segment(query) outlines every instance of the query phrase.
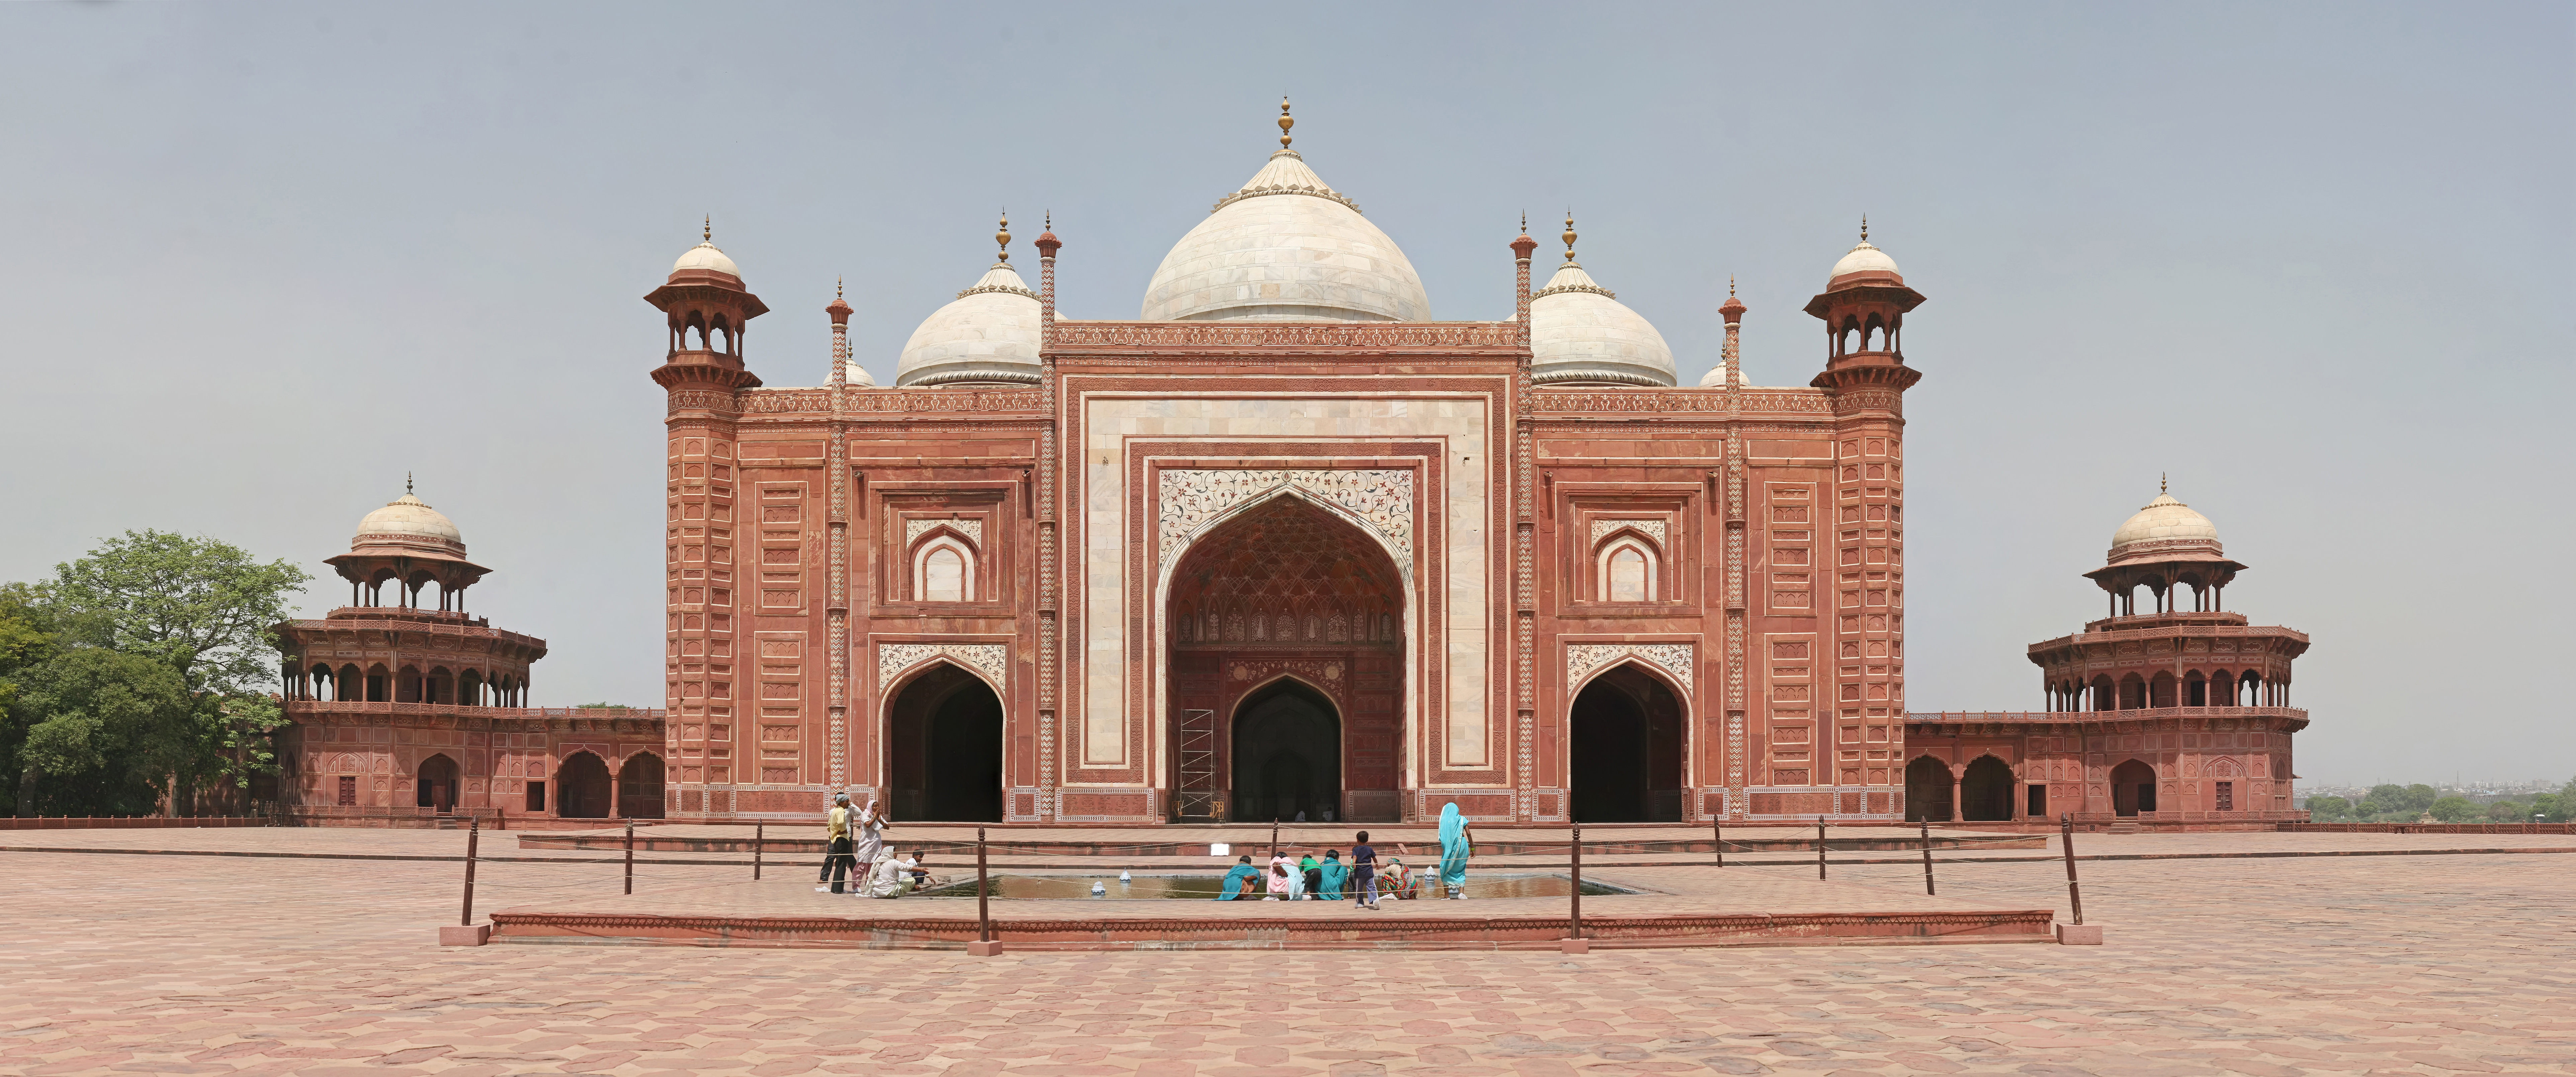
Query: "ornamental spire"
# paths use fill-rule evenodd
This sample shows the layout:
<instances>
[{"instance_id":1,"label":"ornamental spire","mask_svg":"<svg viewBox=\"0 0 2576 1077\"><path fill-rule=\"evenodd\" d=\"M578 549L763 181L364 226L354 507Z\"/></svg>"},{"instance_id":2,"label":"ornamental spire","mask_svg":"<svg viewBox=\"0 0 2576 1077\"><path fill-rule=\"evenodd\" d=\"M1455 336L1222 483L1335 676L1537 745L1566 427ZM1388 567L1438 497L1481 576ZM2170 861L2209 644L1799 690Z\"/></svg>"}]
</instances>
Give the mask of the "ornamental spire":
<instances>
[{"instance_id":1,"label":"ornamental spire","mask_svg":"<svg viewBox=\"0 0 2576 1077\"><path fill-rule=\"evenodd\" d=\"M1568 264L1574 264L1576 256L1574 245L1579 235L1574 228L1574 221L1569 208L1565 223L1565 230L1562 235L1562 239L1567 248L1565 258Z\"/></svg>"},{"instance_id":2,"label":"ornamental spire","mask_svg":"<svg viewBox=\"0 0 2576 1077\"><path fill-rule=\"evenodd\" d=\"M1292 141L1290 130L1294 124L1293 118L1290 114L1290 103L1288 98L1283 94L1280 117L1276 121L1281 132L1280 143L1283 150L1289 147Z\"/></svg>"},{"instance_id":3,"label":"ornamental spire","mask_svg":"<svg viewBox=\"0 0 2576 1077\"><path fill-rule=\"evenodd\" d=\"M1000 248L999 260L1006 264L1009 256L1007 248L1011 238L1008 228L1007 208L1002 213L995 237L996 241Z\"/></svg>"},{"instance_id":4,"label":"ornamental spire","mask_svg":"<svg viewBox=\"0 0 2576 1077\"><path fill-rule=\"evenodd\" d=\"M702 220L702 242L711 243L711 213Z\"/></svg>"}]
</instances>

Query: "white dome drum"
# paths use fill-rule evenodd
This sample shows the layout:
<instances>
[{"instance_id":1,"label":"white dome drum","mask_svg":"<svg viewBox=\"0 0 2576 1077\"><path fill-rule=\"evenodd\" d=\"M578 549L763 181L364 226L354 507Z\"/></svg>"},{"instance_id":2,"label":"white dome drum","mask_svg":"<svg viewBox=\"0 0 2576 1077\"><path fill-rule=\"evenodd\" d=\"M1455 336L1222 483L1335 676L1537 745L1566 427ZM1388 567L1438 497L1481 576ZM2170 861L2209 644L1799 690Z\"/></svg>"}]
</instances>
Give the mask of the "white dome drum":
<instances>
[{"instance_id":1,"label":"white dome drum","mask_svg":"<svg viewBox=\"0 0 2576 1077\"><path fill-rule=\"evenodd\" d=\"M417 545L462 557L465 551L460 532L451 520L407 491L404 495L363 517L353 538L352 549L390 545Z\"/></svg>"},{"instance_id":2,"label":"white dome drum","mask_svg":"<svg viewBox=\"0 0 2576 1077\"><path fill-rule=\"evenodd\" d=\"M2211 520L2162 491L2157 497L2125 521L2115 532L2109 554L2109 563L2182 558L2223 558L2223 547Z\"/></svg>"},{"instance_id":3,"label":"white dome drum","mask_svg":"<svg viewBox=\"0 0 2576 1077\"><path fill-rule=\"evenodd\" d=\"M1225 199L1169 251L1149 283L1139 318L1149 321L1212 320L1429 321L1429 304L1416 271L1393 241L1360 213L1348 198L1331 189L1294 151L1282 148L1245 186Z\"/></svg>"}]
</instances>

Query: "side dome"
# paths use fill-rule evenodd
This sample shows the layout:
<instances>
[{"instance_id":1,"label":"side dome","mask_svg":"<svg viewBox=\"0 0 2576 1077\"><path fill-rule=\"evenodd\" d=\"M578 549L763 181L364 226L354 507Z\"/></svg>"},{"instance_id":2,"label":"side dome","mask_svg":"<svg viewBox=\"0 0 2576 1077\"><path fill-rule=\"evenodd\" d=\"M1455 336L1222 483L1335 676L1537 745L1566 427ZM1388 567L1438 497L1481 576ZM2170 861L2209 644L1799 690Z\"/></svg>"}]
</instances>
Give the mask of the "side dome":
<instances>
[{"instance_id":1,"label":"side dome","mask_svg":"<svg viewBox=\"0 0 2576 1077\"><path fill-rule=\"evenodd\" d=\"M2112 538L2109 560L2112 564L2139 559L2167 559L2177 555L2201 554L2224 556L2217 531L2209 519L2166 493L2160 492L2158 496L2122 524Z\"/></svg>"},{"instance_id":2,"label":"side dome","mask_svg":"<svg viewBox=\"0 0 2576 1077\"><path fill-rule=\"evenodd\" d=\"M352 552L382 547L422 547L460 557L466 552L460 533L454 522L407 491L404 495L363 517L352 539Z\"/></svg>"},{"instance_id":3,"label":"side dome","mask_svg":"<svg viewBox=\"0 0 2576 1077\"><path fill-rule=\"evenodd\" d=\"M1533 294L1530 311L1533 380L1538 383L1603 382L1669 387L1676 384L1676 367L1670 346L1648 320L1615 299L1615 294L1595 283L1580 265L1568 259L1543 289Z\"/></svg>"},{"instance_id":4,"label":"side dome","mask_svg":"<svg viewBox=\"0 0 2576 1077\"><path fill-rule=\"evenodd\" d=\"M1212 320L1428 321L1429 304L1416 271L1394 241L1359 213L1354 202L1331 188L1294 151L1282 148L1239 190L1219 201L1209 217L1190 230L1167 254L1149 282L1139 318L1149 321Z\"/></svg>"},{"instance_id":5,"label":"side dome","mask_svg":"<svg viewBox=\"0 0 2576 1077\"><path fill-rule=\"evenodd\" d=\"M737 265L709 240L687 250L675 261L672 271L674 275L690 271L700 271L720 273L738 278L740 274Z\"/></svg>"},{"instance_id":6,"label":"side dome","mask_svg":"<svg viewBox=\"0 0 2576 1077\"><path fill-rule=\"evenodd\" d=\"M1034 384L1040 380L1041 303L1007 262L997 262L973 285L924 320L906 342L898 361L896 383L900 388L962 382L1009 382Z\"/></svg>"},{"instance_id":7,"label":"side dome","mask_svg":"<svg viewBox=\"0 0 2576 1077\"><path fill-rule=\"evenodd\" d=\"M1903 279L1897 265L1891 257L1868 242L1868 223L1863 217L1859 243L1836 262L1829 274L1828 291L1863 284L1882 283L1903 286Z\"/></svg>"}]
</instances>

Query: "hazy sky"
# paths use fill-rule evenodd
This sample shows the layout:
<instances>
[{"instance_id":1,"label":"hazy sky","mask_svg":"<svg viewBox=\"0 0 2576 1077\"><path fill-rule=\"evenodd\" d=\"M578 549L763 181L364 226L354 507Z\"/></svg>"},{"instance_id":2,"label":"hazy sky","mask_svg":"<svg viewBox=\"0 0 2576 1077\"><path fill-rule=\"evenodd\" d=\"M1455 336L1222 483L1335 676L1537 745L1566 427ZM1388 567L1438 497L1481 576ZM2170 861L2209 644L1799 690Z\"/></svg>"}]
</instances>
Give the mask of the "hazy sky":
<instances>
[{"instance_id":1,"label":"hazy sky","mask_svg":"<svg viewBox=\"0 0 2576 1077\"><path fill-rule=\"evenodd\" d=\"M2023 649L2104 609L2085 572L2165 471L2244 563L2230 606L2314 636L2293 691L2315 722L2299 741L2308 780L2565 777L2576 771L2567 576L2571 349L2570 195L2576 177L2576 7L2566 4L1474 5L451 5L0 5L0 197L7 409L0 579L29 579L128 527L201 532L308 565L314 615L344 599L326 566L364 513L399 494L406 469L495 573L470 593L474 608L552 645L534 680L538 703L659 702L661 316L642 301L712 213L718 241L773 310L745 340L750 366L773 386L822 381L834 276L847 277L858 353L882 381L913 326L983 271L997 211L1009 206L1025 264L1041 211L1055 212L1066 316L1132 319L1161 254L1274 149L1277 98L1293 96L1305 158L1405 248L1442 319L1507 316L1518 213L1545 239L1570 204L1589 271L1666 334L1690 383L1715 362L1728 275L1748 303L1744 367L1755 384L1802 384L1821 366L1824 335L1798 309L1853 240L1859 215L1929 301L1909 321L1910 394L1911 700L1916 709L2036 709L2043 695Z\"/></svg>"}]
</instances>

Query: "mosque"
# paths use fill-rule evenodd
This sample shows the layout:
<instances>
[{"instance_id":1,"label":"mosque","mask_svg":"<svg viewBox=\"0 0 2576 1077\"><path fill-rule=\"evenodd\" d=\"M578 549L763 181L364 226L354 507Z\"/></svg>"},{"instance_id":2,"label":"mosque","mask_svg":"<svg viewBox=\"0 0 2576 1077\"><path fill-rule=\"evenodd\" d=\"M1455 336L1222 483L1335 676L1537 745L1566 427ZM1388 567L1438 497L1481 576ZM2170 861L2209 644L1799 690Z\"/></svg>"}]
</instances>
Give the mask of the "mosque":
<instances>
[{"instance_id":1,"label":"mosque","mask_svg":"<svg viewBox=\"0 0 2576 1077\"><path fill-rule=\"evenodd\" d=\"M1294 150L1284 102L1278 150L1169 250L1130 321L1061 318L1054 299L1061 239L1038 235L1034 288L1014 264L1006 219L995 260L911 334L887 388L851 358L845 300L828 306L834 352L788 389L797 364L749 359L746 326L769 310L709 235L645 299L666 316L667 457L665 707L633 713L526 708L523 690L545 643L465 616L462 593L480 576L453 523L409 494L371 515L335 566L352 585L351 607L285 626L293 793L308 815L473 811L519 818L809 819L831 790L884 799L898 819L1093 825L1296 819L1419 821L1449 805L1494 822L2124 819L2215 825L2303 817L2290 809L2289 665L2307 638L2218 609L2235 571L2207 519L2163 495L2123 526L2096 581L2113 606L2080 634L2032 646L2049 702L2043 712L1909 714L1905 708L1905 414L1904 318L1926 300L1863 232L1802 309L1825 327L1818 373L1798 387L1746 385L1738 356L1743 302L1726 297L1721 363L1686 387L1665 338L1579 262L1569 219L1562 259L1535 288L1536 239L1510 239L1518 303L1510 321L1440 321L1402 249Z\"/></svg>"}]
</instances>

